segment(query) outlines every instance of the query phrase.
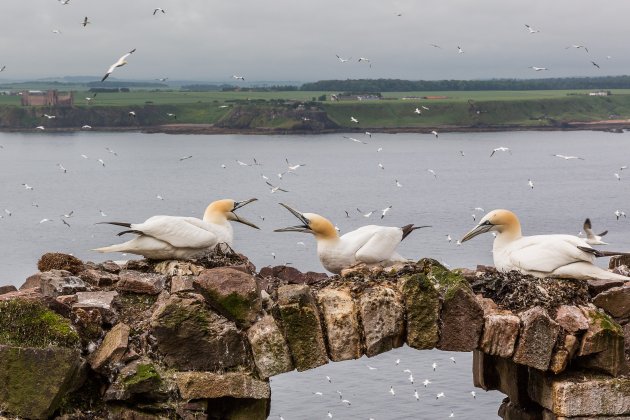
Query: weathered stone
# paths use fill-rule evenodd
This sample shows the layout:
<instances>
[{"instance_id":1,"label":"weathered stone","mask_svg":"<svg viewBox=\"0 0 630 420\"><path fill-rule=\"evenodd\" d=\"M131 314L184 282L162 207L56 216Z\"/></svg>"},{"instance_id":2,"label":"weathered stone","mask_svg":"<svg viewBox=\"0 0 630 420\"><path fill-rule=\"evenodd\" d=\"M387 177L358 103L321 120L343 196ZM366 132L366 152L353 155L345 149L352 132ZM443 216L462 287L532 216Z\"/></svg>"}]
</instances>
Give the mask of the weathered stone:
<instances>
[{"instance_id":1,"label":"weathered stone","mask_svg":"<svg viewBox=\"0 0 630 420\"><path fill-rule=\"evenodd\" d=\"M8 285L4 286L0 286L0 295L1 295L12 292L16 292L17 290L17 288L15 286L11 285Z\"/></svg>"},{"instance_id":2,"label":"weathered stone","mask_svg":"<svg viewBox=\"0 0 630 420\"><path fill-rule=\"evenodd\" d=\"M81 260L69 254L57 253L45 253L40 259L37 264L39 272L45 272L55 270L67 271L75 275L84 270L84 265Z\"/></svg>"},{"instance_id":3,"label":"weathered stone","mask_svg":"<svg viewBox=\"0 0 630 420\"><path fill-rule=\"evenodd\" d=\"M119 294L115 291L98 291L96 292L79 292L76 294L77 302L72 305L73 312L74 311L81 309L85 311L97 310L101 314L103 321L109 324L115 323L117 316L117 312L114 305L116 299Z\"/></svg>"},{"instance_id":4,"label":"weathered stone","mask_svg":"<svg viewBox=\"0 0 630 420\"><path fill-rule=\"evenodd\" d=\"M151 323L153 334L157 340L157 348L164 356L164 360L167 365L176 369L215 370L233 369L240 366L250 368L250 356L248 352L245 337L239 332L234 323L215 313L206 309L205 303L202 297L198 295L187 298L183 298L173 295L159 304L152 316Z\"/></svg>"},{"instance_id":5,"label":"weathered stone","mask_svg":"<svg viewBox=\"0 0 630 420\"><path fill-rule=\"evenodd\" d=\"M152 410L154 412L147 412L134 409L124 406L113 406L109 408L111 414L111 418L118 420L166 420L170 418L167 413L161 414Z\"/></svg>"},{"instance_id":6,"label":"weathered stone","mask_svg":"<svg viewBox=\"0 0 630 420\"><path fill-rule=\"evenodd\" d=\"M340 361L360 358L363 354L361 345L358 315L358 310L351 295L349 290L345 289L340 290L324 288L317 293L317 298L320 310L321 310L323 323L326 330L326 335L330 359L333 361Z\"/></svg>"},{"instance_id":7,"label":"weathered stone","mask_svg":"<svg viewBox=\"0 0 630 420\"><path fill-rule=\"evenodd\" d=\"M40 287L41 277L41 273L37 273L32 275L28 277L19 289L20 290L35 288L39 288Z\"/></svg>"},{"instance_id":8,"label":"weathered stone","mask_svg":"<svg viewBox=\"0 0 630 420\"><path fill-rule=\"evenodd\" d=\"M491 355L495 355L506 358L511 356L514 352L516 341L518 337L520 326L520 319L516 316L507 311L502 312L498 312L488 314L484 316L484 325L483 332L479 347L484 352Z\"/></svg>"},{"instance_id":9,"label":"weathered stone","mask_svg":"<svg viewBox=\"0 0 630 420\"><path fill-rule=\"evenodd\" d=\"M39 286L43 295L46 296L55 297L61 295L67 295L76 293L81 291L85 291L87 287L85 283L80 278L73 275L70 272L61 270L50 270L52 271L43 272L40 277L40 284Z\"/></svg>"},{"instance_id":10,"label":"weathered stone","mask_svg":"<svg viewBox=\"0 0 630 420\"><path fill-rule=\"evenodd\" d=\"M267 378L275 375L293 370L294 368L288 346L283 335L272 316L266 315L258 321L246 332L252 349L255 363L261 378Z\"/></svg>"},{"instance_id":11,"label":"weathered stone","mask_svg":"<svg viewBox=\"0 0 630 420\"><path fill-rule=\"evenodd\" d=\"M114 284L118 281L119 277L115 274L103 271L92 269L87 269L79 273L79 277L86 282L94 286L101 287L105 287L110 286Z\"/></svg>"},{"instance_id":12,"label":"weathered stone","mask_svg":"<svg viewBox=\"0 0 630 420\"><path fill-rule=\"evenodd\" d=\"M439 338L439 315L441 307L440 296L434 285L425 275L417 274L410 276L406 276L399 279L398 283L398 287L403 297L406 313L406 342L410 347L418 349L432 349L437 345Z\"/></svg>"},{"instance_id":13,"label":"weathered stone","mask_svg":"<svg viewBox=\"0 0 630 420\"><path fill-rule=\"evenodd\" d=\"M24 300L33 301L44 302L48 299L43 296L39 288L29 288L27 289L22 289L14 292L10 292L0 295L0 301L18 300Z\"/></svg>"},{"instance_id":14,"label":"weathered stone","mask_svg":"<svg viewBox=\"0 0 630 420\"><path fill-rule=\"evenodd\" d=\"M488 355L476 349L473 353L473 378L474 386L479 387L485 390L498 390L507 395L512 402L523 406L528 406L531 401L527 393L528 373L528 369L526 366L517 364L510 359Z\"/></svg>"},{"instance_id":15,"label":"weathered stone","mask_svg":"<svg viewBox=\"0 0 630 420\"><path fill-rule=\"evenodd\" d=\"M70 307L75 303L78 301L76 294L72 294L74 295L61 295L55 298L56 301L63 305L70 306Z\"/></svg>"},{"instance_id":16,"label":"weathered stone","mask_svg":"<svg viewBox=\"0 0 630 420\"><path fill-rule=\"evenodd\" d=\"M496 389L498 382L498 378L496 372L494 363L497 356L491 356L479 350L473 350L473 385L487 391Z\"/></svg>"},{"instance_id":17,"label":"weathered stone","mask_svg":"<svg viewBox=\"0 0 630 420\"><path fill-rule=\"evenodd\" d=\"M308 284L308 285L317 283L328 278L328 276L324 273L309 272L303 273L293 267L283 265L279 266L262 268L260 272L260 276L265 277L275 277L291 284Z\"/></svg>"},{"instance_id":18,"label":"weathered stone","mask_svg":"<svg viewBox=\"0 0 630 420\"><path fill-rule=\"evenodd\" d=\"M219 374L207 372L178 372L174 374L175 382L183 399L187 400L204 399L211 399L225 397L230 397L240 399L266 399L270 398L271 392L268 382L255 379L248 375L243 373L231 373Z\"/></svg>"},{"instance_id":19,"label":"weathered stone","mask_svg":"<svg viewBox=\"0 0 630 420\"><path fill-rule=\"evenodd\" d=\"M122 269L121 265L113 261L109 260L101 263L99 265L100 268L105 271L114 274L118 274Z\"/></svg>"},{"instance_id":20,"label":"weathered stone","mask_svg":"<svg viewBox=\"0 0 630 420\"><path fill-rule=\"evenodd\" d=\"M516 404L512 402L508 398L503 401L498 411L498 415L504 420L541 420L542 408L538 406L534 407L523 407Z\"/></svg>"},{"instance_id":21,"label":"weathered stone","mask_svg":"<svg viewBox=\"0 0 630 420\"><path fill-rule=\"evenodd\" d=\"M563 305L558 308L555 321L569 333L574 333L587 330L589 326L588 321L581 311L581 309L575 306Z\"/></svg>"},{"instance_id":22,"label":"weathered stone","mask_svg":"<svg viewBox=\"0 0 630 420\"><path fill-rule=\"evenodd\" d=\"M630 266L630 256L628 255L622 255L618 256L614 256L610 258L609 263L609 269L613 269L620 266L624 265L626 266Z\"/></svg>"},{"instance_id":23,"label":"weathered stone","mask_svg":"<svg viewBox=\"0 0 630 420\"><path fill-rule=\"evenodd\" d=\"M98 371L107 366L108 364L120 362L127 349L130 329L130 327L123 323L119 323L112 328L106 335L99 347L89 356L88 361L93 370Z\"/></svg>"},{"instance_id":24,"label":"weathered stone","mask_svg":"<svg viewBox=\"0 0 630 420\"><path fill-rule=\"evenodd\" d=\"M362 322L367 357L371 357L398 347L402 346L405 340L404 307L400 297L393 289L383 286L377 286L366 290L359 296L359 310Z\"/></svg>"},{"instance_id":25,"label":"weathered stone","mask_svg":"<svg viewBox=\"0 0 630 420\"><path fill-rule=\"evenodd\" d=\"M580 343L575 335L570 334L566 334L563 346L569 353L569 359L572 359L575 355L579 349Z\"/></svg>"},{"instance_id":26,"label":"weathered stone","mask_svg":"<svg viewBox=\"0 0 630 420\"><path fill-rule=\"evenodd\" d=\"M618 375L623 367L625 362L624 353L624 342L623 329L613 320L605 314L593 309L582 308L589 321L589 328L582 338L578 356L589 356L578 358L580 365L589 368L599 370L614 376Z\"/></svg>"},{"instance_id":27,"label":"weathered stone","mask_svg":"<svg viewBox=\"0 0 630 420\"><path fill-rule=\"evenodd\" d=\"M532 367L543 371L548 369L557 337L560 330L560 326L550 318L546 310L540 307L534 307L520 314L521 322L520 338L513 357L514 362Z\"/></svg>"},{"instance_id":28,"label":"weathered stone","mask_svg":"<svg viewBox=\"0 0 630 420\"><path fill-rule=\"evenodd\" d=\"M474 350L478 346L484 323L483 311L474 296L467 283L465 287L460 287L450 293L445 295L440 316L440 320L442 328L437 348L449 351L464 351L468 352Z\"/></svg>"},{"instance_id":29,"label":"weathered stone","mask_svg":"<svg viewBox=\"0 0 630 420\"><path fill-rule=\"evenodd\" d=\"M278 288L278 305L285 335L297 370L302 371L314 368L327 363L328 359L318 310L309 287L305 285L286 285Z\"/></svg>"},{"instance_id":30,"label":"weathered stone","mask_svg":"<svg viewBox=\"0 0 630 420\"><path fill-rule=\"evenodd\" d=\"M76 383L76 379L81 363L79 350L59 347L35 348L13 347L0 345L0 404L4 410L21 417L35 419L48 419L58 407L63 397Z\"/></svg>"},{"instance_id":31,"label":"weathered stone","mask_svg":"<svg viewBox=\"0 0 630 420\"><path fill-rule=\"evenodd\" d=\"M622 286L626 283L622 280L609 280L599 279L597 280L588 280L589 294L593 297L605 291L615 287Z\"/></svg>"},{"instance_id":32,"label":"weathered stone","mask_svg":"<svg viewBox=\"0 0 630 420\"><path fill-rule=\"evenodd\" d=\"M158 295L164 288L166 279L164 275L149 273L142 273L128 270L124 270L119 273L119 280L115 288L120 291L142 294Z\"/></svg>"},{"instance_id":33,"label":"weathered stone","mask_svg":"<svg viewBox=\"0 0 630 420\"><path fill-rule=\"evenodd\" d=\"M214 420L222 419L237 420L267 420L270 410L270 399L236 399L228 397L214 399L208 400L208 407L209 419Z\"/></svg>"},{"instance_id":34,"label":"weathered stone","mask_svg":"<svg viewBox=\"0 0 630 420\"><path fill-rule=\"evenodd\" d=\"M593 299L593 303L598 307L603 309L614 317L617 318L625 318L630 316L630 284L612 288L599 294Z\"/></svg>"},{"instance_id":35,"label":"weathered stone","mask_svg":"<svg viewBox=\"0 0 630 420\"><path fill-rule=\"evenodd\" d=\"M185 292L189 292L194 291L193 282L193 276L173 276L171 279L171 293Z\"/></svg>"},{"instance_id":36,"label":"weathered stone","mask_svg":"<svg viewBox=\"0 0 630 420\"><path fill-rule=\"evenodd\" d=\"M208 304L224 316L234 321L240 326L247 327L253 323L262 309L261 298L257 283L253 276L231 268L215 268L202 271L198 277L194 279L193 286L197 292L204 296Z\"/></svg>"},{"instance_id":37,"label":"weathered stone","mask_svg":"<svg viewBox=\"0 0 630 420\"><path fill-rule=\"evenodd\" d=\"M499 310L498 306L493 300L488 298L484 298L481 294L476 294L475 296L479 304L483 310L484 314L493 313Z\"/></svg>"},{"instance_id":38,"label":"weathered stone","mask_svg":"<svg viewBox=\"0 0 630 420\"><path fill-rule=\"evenodd\" d=\"M203 270L204 272L204 267L186 261L172 260L168 260L166 261L162 261L154 266L154 271L157 273L170 276L187 276L191 275L195 276L199 275Z\"/></svg>"},{"instance_id":39,"label":"weathered stone","mask_svg":"<svg viewBox=\"0 0 630 420\"><path fill-rule=\"evenodd\" d=\"M550 364L549 368L554 374L558 374L566 369L567 366L570 359L570 355L569 351L563 348L559 348L553 355Z\"/></svg>"},{"instance_id":40,"label":"weathered stone","mask_svg":"<svg viewBox=\"0 0 630 420\"><path fill-rule=\"evenodd\" d=\"M159 389L163 381L161 376L150 359L144 358L142 359L133 361L133 362L125 366L120 372L117 379L128 394L141 394L156 393Z\"/></svg>"},{"instance_id":41,"label":"weathered stone","mask_svg":"<svg viewBox=\"0 0 630 420\"><path fill-rule=\"evenodd\" d=\"M586 376L580 372L571 373L567 372L557 376L548 375L535 370L530 370L529 387L529 394L534 401L558 416L571 417L579 417L630 416L630 378L612 378L601 375L590 374Z\"/></svg>"}]
</instances>

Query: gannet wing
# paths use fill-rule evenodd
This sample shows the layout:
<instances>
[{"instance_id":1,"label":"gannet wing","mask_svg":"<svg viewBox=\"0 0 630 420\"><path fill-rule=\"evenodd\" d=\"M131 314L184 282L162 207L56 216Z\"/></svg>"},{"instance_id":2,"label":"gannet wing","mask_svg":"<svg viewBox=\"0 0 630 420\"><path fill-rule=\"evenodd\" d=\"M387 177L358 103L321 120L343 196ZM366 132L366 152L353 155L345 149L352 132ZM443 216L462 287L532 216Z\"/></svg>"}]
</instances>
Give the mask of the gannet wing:
<instances>
[{"instance_id":1,"label":"gannet wing","mask_svg":"<svg viewBox=\"0 0 630 420\"><path fill-rule=\"evenodd\" d=\"M533 271L547 273L551 273L560 267L577 262L585 262L592 263L594 257L576 247L580 246L589 247L587 243L578 237L567 235L539 235L535 236L525 237L515 242L513 246L508 251L508 256L512 265L527 271Z\"/></svg>"},{"instance_id":2,"label":"gannet wing","mask_svg":"<svg viewBox=\"0 0 630 420\"><path fill-rule=\"evenodd\" d=\"M131 229L138 231L147 236L150 236L178 248L208 248L218 245L218 237L212 230L213 226L200 220L192 217L158 216L154 216L139 224L132 224Z\"/></svg>"},{"instance_id":3,"label":"gannet wing","mask_svg":"<svg viewBox=\"0 0 630 420\"><path fill-rule=\"evenodd\" d=\"M355 256L357 261L368 263L376 263L390 260L395 253L396 248L400 243L402 239L402 229L394 227L370 226L366 226L361 229L365 229L365 233L370 233L363 245L356 251Z\"/></svg>"}]
</instances>

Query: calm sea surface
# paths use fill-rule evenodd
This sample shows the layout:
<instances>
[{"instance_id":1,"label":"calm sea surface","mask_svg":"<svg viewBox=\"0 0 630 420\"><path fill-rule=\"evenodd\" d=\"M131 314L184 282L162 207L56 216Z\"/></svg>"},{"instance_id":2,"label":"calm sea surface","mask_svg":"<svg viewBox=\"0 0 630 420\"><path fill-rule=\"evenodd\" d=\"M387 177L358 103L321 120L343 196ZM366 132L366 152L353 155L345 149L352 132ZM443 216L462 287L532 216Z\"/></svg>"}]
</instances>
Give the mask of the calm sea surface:
<instances>
[{"instance_id":1,"label":"calm sea surface","mask_svg":"<svg viewBox=\"0 0 630 420\"><path fill-rule=\"evenodd\" d=\"M126 259L120 254L105 256L89 249L119 242L116 227L94 224L103 221L139 222L158 214L200 216L209 202L221 198L247 199L256 196L259 200L238 212L259 225L261 232L235 223L235 249L249 256L257 267L290 263L302 270L323 271L316 256L314 238L299 233L272 233L273 229L297 224L295 219L276 203L285 202L305 212L315 212L330 218L343 233L366 224L404 225L410 223L433 226L416 232L400 244L399 253L410 258L433 257L452 267L473 267L478 264L491 264L491 235L484 235L459 247L455 241L475 225L484 212L475 209L508 208L520 216L524 234L562 233L579 234L584 219L590 216L595 231L610 230L606 238L611 250L630 250L630 219L616 219L615 210L630 212L630 169L620 170L623 165L630 165L630 135L595 132L542 132L443 134L437 139L428 134L351 135L369 144L356 143L339 135L312 136L202 136L85 132L69 134L33 133L0 133L0 268L0 284L20 285L27 276L35 272L38 256L49 251L69 252L85 260ZM471 354L419 351L403 348L370 359L330 364L310 372L284 374L272 379L273 398L271 419L326 419L329 411L336 419L442 419L453 413L455 418L493 419L503 395L477 390L477 398L472 398ZM286 158L291 165L306 164L293 174L276 175L287 170ZM263 175L273 184L289 191L271 193ZM584 160L563 160L553 154L581 156ZM498 152L490 157L493 148L509 147L512 152ZM411 369L416 383L411 384L404 369ZM62 215L72 213L68 226L61 222ZM252 165L254 157L261 165L241 166L236 160ZM380 220L381 210L391 205L391 210ZM338 389L351 405L340 403ZM425 388L421 383L425 378L433 382ZM534 182L534 190L528 187L528 178ZM446 397L435 399L438 392L444 392ZM376 209L369 219L362 215ZM439 365L435 372L431 367L434 360ZM417 388L419 401L412 395Z\"/></svg>"}]
</instances>

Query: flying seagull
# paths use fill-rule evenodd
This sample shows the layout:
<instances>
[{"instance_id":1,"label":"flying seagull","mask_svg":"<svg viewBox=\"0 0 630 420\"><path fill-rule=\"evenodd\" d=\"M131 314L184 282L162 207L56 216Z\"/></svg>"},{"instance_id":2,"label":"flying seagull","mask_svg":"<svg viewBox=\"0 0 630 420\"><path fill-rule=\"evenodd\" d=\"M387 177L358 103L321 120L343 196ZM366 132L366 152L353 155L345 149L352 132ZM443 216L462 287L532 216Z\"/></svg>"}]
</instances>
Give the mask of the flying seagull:
<instances>
[{"instance_id":1,"label":"flying seagull","mask_svg":"<svg viewBox=\"0 0 630 420\"><path fill-rule=\"evenodd\" d=\"M545 67L541 67L532 66L528 67L538 72L539 71L548 71L549 69Z\"/></svg>"},{"instance_id":2,"label":"flying seagull","mask_svg":"<svg viewBox=\"0 0 630 420\"><path fill-rule=\"evenodd\" d=\"M157 12L162 12L164 15L166 12L163 8L157 7L159 8L155 8L153 12L153 15L156 15Z\"/></svg>"},{"instance_id":3,"label":"flying seagull","mask_svg":"<svg viewBox=\"0 0 630 420\"><path fill-rule=\"evenodd\" d=\"M587 47L582 45L575 45L575 44L564 48L566 49L573 48L578 49L582 48L583 49L588 53L589 52Z\"/></svg>"},{"instance_id":4,"label":"flying seagull","mask_svg":"<svg viewBox=\"0 0 630 420\"><path fill-rule=\"evenodd\" d=\"M234 75L232 77L233 79L245 81L245 80L244 76Z\"/></svg>"},{"instance_id":5,"label":"flying seagull","mask_svg":"<svg viewBox=\"0 0 630 420\"><path fill-rule=\"evenodd\" d=\"M341 63L344 63L349 61L353 57L350 57L346 59L343 58L338 55L336 55L336 56Z\"/></svg>"},{"instance_id":6,"label":"flying seagull","mask_svg":"<svg viewBox=\"0 0 630 420\"><path fill-rule=\"evenodd\" d=\"M599 69L600 67L596 62L592 61L591 60L592 65L598 68Z\"/></svg>"},{"instance_id":7,"label":"flying seagull","mask_svg":"<svg viewBox=\"0 0 630 420\"><path fill-rule=\"evenodd\" d=\"M126 58L128 57L136 51L136 49L135 48L130 51L118 59L115 63L110 66L106 73L103 77L101 81L102 82L118 67L125 66L123 65L127 64Z\"/></svg>"},{"instance_id":8,"label":"flying seagull","mask_svg":"<svg viewBox=\"0 0 630 420\"><path fill-rule=\"evenodd\" d=\"M530 25L526 24L525 25L525 26L528 30L530 34L532 34L539 33L540 31L533 28Z\"/></svg>"},{"instance_id":9,"label":"flying seagull","mask_svg":"<svg viewBox=\"0 0 630 420\"><path fill-rule=\"evenodd\" d=\"M89 24L91 23L88 19L87 15L84 19L84 21L80 24L84 27L85 27Z\"/></svg>"}]
</instances>

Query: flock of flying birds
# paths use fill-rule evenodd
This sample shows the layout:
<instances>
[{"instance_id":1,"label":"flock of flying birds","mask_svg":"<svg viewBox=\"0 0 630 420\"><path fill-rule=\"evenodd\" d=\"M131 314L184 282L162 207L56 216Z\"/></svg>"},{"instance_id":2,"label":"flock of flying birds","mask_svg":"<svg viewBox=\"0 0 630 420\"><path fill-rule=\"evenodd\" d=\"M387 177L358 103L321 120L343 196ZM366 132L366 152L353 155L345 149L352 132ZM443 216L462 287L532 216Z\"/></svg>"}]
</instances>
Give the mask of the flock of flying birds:
<instances>
[{"instance_id":1,"label":"flock of flying birds","mask_svg":"<svg viewBox=\"0 0 630 420\"><path fill-rule=\"evenodd\" d=\"M439 378L444 375L443 370L449 368L457 368L457 362L455 356L450 356L445 366L434 360L426 369L432 373L421 381L416 379L411 369L405 367L399 356L394 361L381 362L376 366L365 364L365 368L373 375L382 376L379 380L381 384L390 377L396 375L395 385L389 385L388 389L383 385L381 393L392 399L398 403L398 399L403 398L410 402L414 400L418 403L426 403L429 398L436 402L448 401L453 394L442 390L443 386L439 384ZM337 416L346 417L348 413L356 404L348 394L355 394L354 390L347 391L340 387L338 378L328 375L321 379L324 384L322 390L310 391L312 398L319 400L323 404L336 404L339 408L328 406L326 417L331 419ZM473 402L477 399L477 392L473 390L468 392L466 398ZM449 418L459 417L452 408L444 417ZM278 414L278 420L291 420L282 415ZM368 420L375 420L373 416Z\"/></svg>"}]
</instances>

